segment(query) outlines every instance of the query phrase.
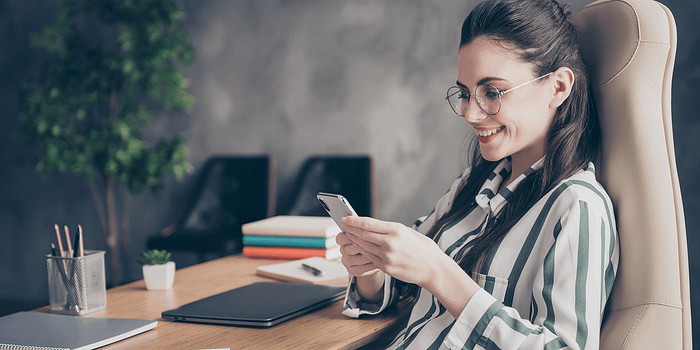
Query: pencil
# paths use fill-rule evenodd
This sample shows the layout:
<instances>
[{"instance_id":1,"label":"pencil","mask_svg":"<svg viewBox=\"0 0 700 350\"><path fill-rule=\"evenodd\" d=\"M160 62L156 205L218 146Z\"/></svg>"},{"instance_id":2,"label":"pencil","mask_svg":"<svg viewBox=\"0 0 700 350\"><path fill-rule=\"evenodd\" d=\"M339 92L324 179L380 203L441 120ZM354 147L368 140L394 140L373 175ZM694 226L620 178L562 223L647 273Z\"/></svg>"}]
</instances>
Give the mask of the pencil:
<instances>
[{"instance_id":1,"label":"pencil","mask_svg":"<svg viewBox=\"0 0 700 350\"><path fill-rule=\"evenodd\" d=\"M57 254L54 253L58 253L58 256L62 258L64 257L64 251L62 243L61 235L60 234L60 230L57 224L54 225L58 246L58 252L55 251L55 247L52 243L52 253ZM62 260L61 258L60 263L63 268L63 270L67 273L68 269L66 263L63 259Z\"/></svg>"},{"instance_id":2,"label":"pencil","mask_svg":"<svg viewBox=\"0 0 700 350\"><path fill-rule=\"evenodd\" d=\"M58 247L60 255L60 257L64 257L64 250L62 242L62 239L60 234L60 230L57 224L54 225L56 237L58 242Z\"/></svg>"},{"instance_id":3,"label":"pencil","mask_svg":"<svg viewBox=\"0 0 700 350\"><path fill-rule=\"evenodd\" d=\"M69 255L67 256L72 257L73 257L73 248L70 237L70 233L67 225L64 225L64 229L68 251Z\"/></svg>"}]
</instances>

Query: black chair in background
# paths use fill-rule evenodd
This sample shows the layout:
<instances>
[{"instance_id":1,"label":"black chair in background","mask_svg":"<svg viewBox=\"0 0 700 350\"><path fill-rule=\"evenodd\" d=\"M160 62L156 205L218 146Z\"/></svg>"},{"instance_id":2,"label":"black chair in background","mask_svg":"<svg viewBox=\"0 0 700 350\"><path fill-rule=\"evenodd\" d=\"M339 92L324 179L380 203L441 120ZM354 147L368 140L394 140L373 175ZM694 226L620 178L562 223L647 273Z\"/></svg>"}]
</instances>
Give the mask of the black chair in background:
<instances>
[{"instance_id":1,"label":"black chair in background","mask_svg":"<svg viewBox=\"0 0 700 350\"><path fill-rule=\"evenodd\" d=\"M375 217L376 206L373 163L371 157L366 155L339 155L337 156L312 156L306 159L301 167L288 199L285 204L280 206L277 214L283 215L328 216L316 198L317 192L324 192L340 194L348 199L358 215Z\"/></svg>"},{"instance_id":2,"label":"black chair in background","mask_svg":"<svg viewBox=\"0 0 700 350\"><path fill-rule=\"evenodd\" d=\"M242 248L241 226L246 223L266 218L274 214L276 190L274 160L269 156L217 156L208 159L203 167L192 196L188 203L183 216L174 224L167 227L147 240L147 249L164 249L169 251L196 252L199 263L205 261L207 253L215 253L223 256L240 252Z\"/></svg>"}]
</instances>

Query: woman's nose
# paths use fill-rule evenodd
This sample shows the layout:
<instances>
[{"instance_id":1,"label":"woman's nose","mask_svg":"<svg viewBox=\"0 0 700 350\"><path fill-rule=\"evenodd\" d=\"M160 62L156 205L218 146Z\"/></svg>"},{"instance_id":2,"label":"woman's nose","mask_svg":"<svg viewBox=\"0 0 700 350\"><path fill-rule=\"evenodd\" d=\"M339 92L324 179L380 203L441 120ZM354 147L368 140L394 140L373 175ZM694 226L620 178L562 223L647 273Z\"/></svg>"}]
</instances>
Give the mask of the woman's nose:
<instances>
[{"instance_id":1,"label":"woman's nose","mask_svg":"<svg viewBox=\"0 0 700 350\"><path fill-rule=\"evenodd\" d=\"M464 120L470 123L477 122L484 119L488 116L483 110L477 101L478 96L475 95L467 101L462 101L461 107L461 111L463 115Z\"/></svg>"}]
</instances>

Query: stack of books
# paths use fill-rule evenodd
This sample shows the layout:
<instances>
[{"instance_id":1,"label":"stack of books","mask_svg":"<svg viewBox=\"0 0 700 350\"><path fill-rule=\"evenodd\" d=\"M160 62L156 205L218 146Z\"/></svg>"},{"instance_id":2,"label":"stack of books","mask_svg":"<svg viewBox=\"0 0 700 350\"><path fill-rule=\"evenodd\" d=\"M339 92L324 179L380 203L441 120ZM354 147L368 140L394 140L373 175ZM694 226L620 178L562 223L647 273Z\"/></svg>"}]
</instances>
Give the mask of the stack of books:
<instances>
[{"instance_id":1,"label":"stack of books","mask_svg":"<svg viewBox=\"0 0 700 350\"><path fill-rule=\"evenodd\" d=\"M243 240L243 255L248 257L257 258L300 259L312 257L322 257L329 260L340 258L341 254L335 238L341 231L331 217L296 216L289 216L281 215L245 224L242 226Z\"/></svg>"}]
</instances>

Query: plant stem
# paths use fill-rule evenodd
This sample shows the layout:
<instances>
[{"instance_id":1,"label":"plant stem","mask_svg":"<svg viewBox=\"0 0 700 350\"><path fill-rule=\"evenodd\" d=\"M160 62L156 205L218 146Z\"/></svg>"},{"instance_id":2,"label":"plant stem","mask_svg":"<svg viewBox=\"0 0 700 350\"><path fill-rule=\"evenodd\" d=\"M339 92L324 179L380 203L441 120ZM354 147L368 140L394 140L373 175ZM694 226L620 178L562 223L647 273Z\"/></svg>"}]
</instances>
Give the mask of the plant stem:
<instances>
[{"instance_id":1,"label":"plant stem","mask_svg":"<svg viewBox=\"0 0 700 350\"><path fill-rule=\"evenodd\" d=\"M120 262L117 217L115 198L115 177L110 175L105 175L105 193L107 217L108 230L106 242L110 251L111 269L113 286L118 286L120 279L119 273L120 271Z\"/></svg>"},{"instance_id":2,"label":"plant stem","mask_svg":"<svg viewBox=\"0 0 700 350\"><path fill-rule=\"evenodd\" d=\"M122 246L121 247L123 255L128 258L130 255L130 219L130 214L128 210L130 205L131 196L129 192L124 189L124 186L121 191L122 195L121 225L122 240L121 241ZM129 280L130 276L128 266L124 271L125 278Z\"/></svg>"},{"instance_id":3,"label":"plant stem","mask_svg":"<svg viewBox=\"0 0 700 350\"><path fill-rule=\"evenodd\" d=\"M107 235L108 231L107 222L105 216L105 212L101 194L100 193L94 180L90 185L91 192L93 201L97 212L101 227L103 235L104 240L107 241Z\"/></svg>"}]
</instances>

